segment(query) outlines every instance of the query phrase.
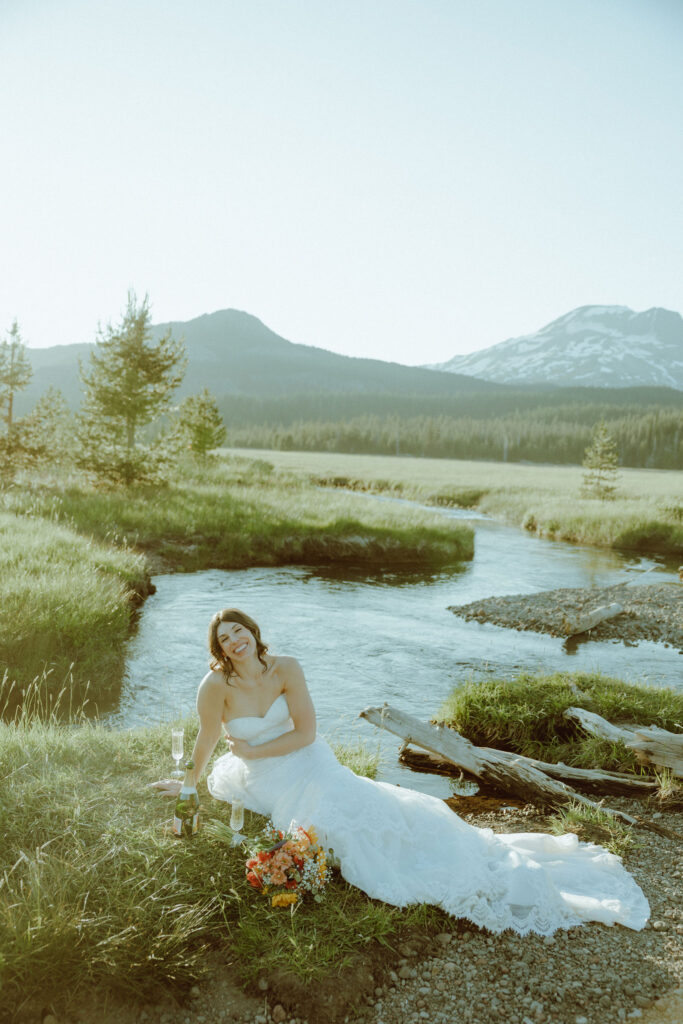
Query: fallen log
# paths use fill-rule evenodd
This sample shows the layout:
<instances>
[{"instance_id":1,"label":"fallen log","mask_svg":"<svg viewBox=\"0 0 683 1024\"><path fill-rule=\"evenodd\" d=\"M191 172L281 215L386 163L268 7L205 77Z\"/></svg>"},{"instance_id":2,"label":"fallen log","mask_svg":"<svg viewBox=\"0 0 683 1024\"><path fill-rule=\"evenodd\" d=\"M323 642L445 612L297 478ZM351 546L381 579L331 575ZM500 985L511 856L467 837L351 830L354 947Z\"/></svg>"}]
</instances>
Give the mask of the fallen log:
<instances>
[{"instance_id":1,"label":"fallen log","mask_svg":"<svg viewBox=\"0 0 683 1024\"><path fill-rule=\"evenodd\" d=\"M683 778L683 733L677 734L652 726L617 726L596 714L579 707L570 707L564 713L565 718L578 723L587 733L615 742L622 742L628 748L633 750L640 762L670 769L675 776Z\"/></svg>"},{"instance_id":2,"label":"fallen log","mask_svg":"<svg viewBox=\"0 0 683 1024\"><path fill-rule=\"evenodd\" d=\"M634 738L634 730L625 726L617 726L593 712L577 707L569 707L564 713L564 717L579 724L586 732L612 742L622 742L626 744Z\"/></svg>"},{"instance_id":3,"label":"fallen log","mask_svg":"<svg viewBox=\"0 0 683 1024\"><path fill-rule=\"evenodd\" d=\"M503 751L497 751L501 756L506 757L511 761L518 760L528 763L553 778L566 782L583 792L629 796L646 796L655 792L658 787L657 781L651 778L640 778L622 773L593 769L584 769L566 765L561 762L549 763ZM462 770L451 761L435 754L419 751L409 747L403 747L399 753L399 761L414 771L443 775L449 777L458 777ZM487 751L492 748L480 748Z\"/></svg>"},{"instance_id":4,"label":"fallen log","mask_svg":"<svg viewBox=\"0 0 683 1024\"><path fill-rule=\"evenodd\" d=\"M572 620L565 617L563 621L563 629L568 637L578 635L591 629L603 621L608 620L617 616L623 612L623 606L617 603L612 603L608 605L601 606Z\"/></svg>"},{"instance_id":5,"label":"fallen log","mask_svg":"<svg viewBox=\"0 0 683 1024\"><path fill-rule=\"evenodd\" d=\"M551 807L561 806L572 800L624 821L633 826L646 828L669 837L683 838L667 829L620 811L603 807L559 780L552 778L520 756L490 748L477 747L456 731L441 725L433 726L386 704L381 707L369 707L360 712L359 717L402 738L406 745L413 743L432 753L443 756L490 787L515 796L524 801Z\"/></svg>"}]
</instances>

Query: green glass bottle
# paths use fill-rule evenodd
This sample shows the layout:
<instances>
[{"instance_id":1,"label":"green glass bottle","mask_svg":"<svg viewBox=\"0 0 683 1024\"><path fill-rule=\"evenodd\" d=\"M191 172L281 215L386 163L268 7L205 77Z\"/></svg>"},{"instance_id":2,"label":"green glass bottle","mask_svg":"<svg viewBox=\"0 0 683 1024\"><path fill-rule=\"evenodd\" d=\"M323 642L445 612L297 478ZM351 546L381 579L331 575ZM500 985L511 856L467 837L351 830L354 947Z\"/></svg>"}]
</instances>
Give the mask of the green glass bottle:
<instances>
[{"instance_id":1,"label":"green glass bottle","mask_svg":"<svg viewBox=\"0 0 683 1024\"><path fill-rule=\"evenodd\" d=\"M194 760L188 760L185 765L185 778L176 802L173 821L173 833L175 837L192 837L198 832L199 801L197 789L194 783Z\"/></svg>"}]
</instances>

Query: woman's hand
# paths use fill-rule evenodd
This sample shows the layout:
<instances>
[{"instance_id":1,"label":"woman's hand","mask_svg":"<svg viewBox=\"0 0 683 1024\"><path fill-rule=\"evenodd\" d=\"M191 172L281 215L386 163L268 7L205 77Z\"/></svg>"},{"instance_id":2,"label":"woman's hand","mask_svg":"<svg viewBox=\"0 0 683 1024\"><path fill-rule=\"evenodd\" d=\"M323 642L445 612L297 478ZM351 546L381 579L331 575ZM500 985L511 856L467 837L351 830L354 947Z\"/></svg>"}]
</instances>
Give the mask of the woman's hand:
<instances>
[{"instance_id":1,"label":"woman's hand","mask_svg":"<svg viewBox=\"0 0 683 1024\"><path fill-rule=\"evenodd\" d=\"M161 796L168 798L177 798L182 787L182 781L175 779L163 779L156 782L149 784L149 788L157 790Z\"/></svg>"},{"instance_id":2,"label":"woman's hand","mask_svg":"<svg viewBox=\"0 0 683 1024\"><path fill-rule=\"evenodd\" d=\"M253 747L245 740L232 737L228 737L227 742L228 750L237 757L243 760L257 759L258 755L258 747Z\"/></svg>"}]
</instances>

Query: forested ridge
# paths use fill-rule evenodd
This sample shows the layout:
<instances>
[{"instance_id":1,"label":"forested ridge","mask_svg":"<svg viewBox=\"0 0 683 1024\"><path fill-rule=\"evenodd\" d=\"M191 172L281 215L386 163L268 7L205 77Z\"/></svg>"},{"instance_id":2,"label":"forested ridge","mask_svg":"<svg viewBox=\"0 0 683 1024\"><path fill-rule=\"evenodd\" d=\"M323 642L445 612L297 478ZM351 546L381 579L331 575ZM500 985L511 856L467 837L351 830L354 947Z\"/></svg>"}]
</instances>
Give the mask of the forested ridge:
<instances>
[{"instance_id":1,"label":"forested ridge","mask_svg":"<svg viewBox=\"0 0 683 1024\"><path fill-rule=\"evenodd\" d=\"M683 394L665 389L633 389L606 391L595 389L560 389L544 393L523 391L515 394L458 396L446 400L387 396L347 395L299 396L284 401L237 397L219 403L227 428L228 446L375 454L397 454L425 457L549 462L559 464L581 463L596 424L604 419L618 448L620 465L664 469L683 469Z\"/></svg>"}]
</instances>

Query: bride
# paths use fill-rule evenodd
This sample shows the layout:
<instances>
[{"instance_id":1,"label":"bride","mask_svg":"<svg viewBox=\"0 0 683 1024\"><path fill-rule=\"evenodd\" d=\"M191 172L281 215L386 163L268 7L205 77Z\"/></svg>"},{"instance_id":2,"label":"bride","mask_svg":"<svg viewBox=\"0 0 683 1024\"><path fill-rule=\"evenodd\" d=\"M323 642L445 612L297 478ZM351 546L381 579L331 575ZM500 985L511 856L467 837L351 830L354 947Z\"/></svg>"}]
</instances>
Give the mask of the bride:
<instances>
[{"instance_id":1,"label":"bride","mask_svg":"<svg viewBox=\"0 0 683 1024\"><path fill-rule=\"evenodd\" d=\"M642 930L650 914L647 900L618 857L593 844L579 842L574 834L555 836L534 833L500 834L465 823L440 799L405 788L361 778L338 763L326 741L316 737L315 713L300 664L294 658L270 655L255 621L238 609L225 609L215 614L208 629L212 668L199 685L197 700L200 728L192 754L197 782L224 730L229 752L217 759L207 781L209 791L217 800L242 801L248 809L270 817L277 828L287 829L291 822L315 827L322 845L333 850L345 879L372 897L397 906L426 902L496 933L509 928L523 935L531 931L545 935L592 920ZM175 795L180 784L155 783L166 795Z\"/></svg>"}]
</instances>

